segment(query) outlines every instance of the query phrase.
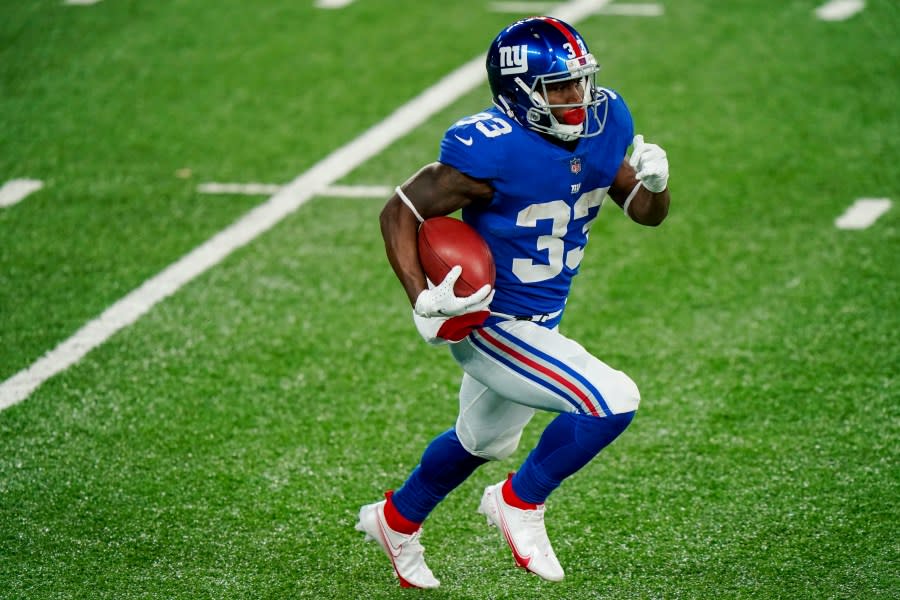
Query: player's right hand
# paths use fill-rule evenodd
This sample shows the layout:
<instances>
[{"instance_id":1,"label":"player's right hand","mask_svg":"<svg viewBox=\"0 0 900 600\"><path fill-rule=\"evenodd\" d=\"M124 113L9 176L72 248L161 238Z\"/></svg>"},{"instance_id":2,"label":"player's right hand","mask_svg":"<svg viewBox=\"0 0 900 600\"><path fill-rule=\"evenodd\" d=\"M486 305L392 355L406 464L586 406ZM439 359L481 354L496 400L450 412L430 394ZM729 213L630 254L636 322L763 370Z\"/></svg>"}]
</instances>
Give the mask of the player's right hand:
<instances>
[{"instance_id":1,"label":"player's right hand","mask_svg":"<svg viewBox=\"0 0 900 600\"><path fill-rule=\"evenodd\" d=\"M432 345L439 345L449 343L456 343L464 339L474 330L482 326L490 315L490 310L481 310L453 317L423 317L413 312L413 318L418 332L425 341Z\"/></svg>"},{"instance_id":2,"label":"player's right hand","mask_svg":"<svg viewBox=\"0 0 900 600\"><path fill-rule=\"evenodd\" d=\"M448 317L486 310L493 297L493 288L489 285L485 285L470 296L460 297L455 295L454 286L462 271L462 267L457 265L450 270L442 282L434 287L429 280L429 289L423 290L416 299L414 312L421 317Z\"/></svg>"}]
</instances>

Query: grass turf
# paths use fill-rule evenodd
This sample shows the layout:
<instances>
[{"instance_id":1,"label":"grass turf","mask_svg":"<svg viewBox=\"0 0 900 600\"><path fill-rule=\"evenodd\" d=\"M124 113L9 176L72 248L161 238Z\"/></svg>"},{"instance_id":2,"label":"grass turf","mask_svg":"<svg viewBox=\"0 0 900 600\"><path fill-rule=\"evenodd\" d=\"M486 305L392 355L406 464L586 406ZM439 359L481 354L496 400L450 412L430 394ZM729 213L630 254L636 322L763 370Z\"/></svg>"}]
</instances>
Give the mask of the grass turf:
<instances>
[{"instance_id":1,"label":"grass turf","mask_svg":"<svg viewBox=\"0 0 900 600\"><path fill-rule=\"evenodd\" d=\"M579 25L603 65L604 83L624 94L641 132L667 149L672 167L673 214L661 229L641 229L605 206L577 280L562 328L611 364L631 374L643 391L642 411L624 436L560 489L548 504L548 529L567 572L566 582L552 586L516 570L499 536L474 513L482 488L519 464L549 416L536 417L514 457L482 468L436 510L426 527L427 558L443 583L434 598L891 598L898 594L898 307L896 208L864 232L838 231L832 221L858 196L900 197L897 57L897 8L876 2L849 22L826 24L811 17L815 2L667 3L663 18L592 17ZM321 198L312 202L0 416L0 598L402 598L384 556L353 530L357 506L400 484L428 441L453 423L458 370L445 351L423 347L411 325L404 296L384 259L377 228L378 201ZM0 373L5 377L26 366L107 306L261 200L198 195L199 180L285 182L456 66L478 54L510 16L487 13L482 2L357 4L337 13L280 1L251 9L245 2L105 2L86 10L42 2L2 7L2 173L46 179L49 187L0 215ZM345 182L393 184L436 156L438 136L452 120L487 105L482 87L348 176Z\"/></svg>"}]
</instances>

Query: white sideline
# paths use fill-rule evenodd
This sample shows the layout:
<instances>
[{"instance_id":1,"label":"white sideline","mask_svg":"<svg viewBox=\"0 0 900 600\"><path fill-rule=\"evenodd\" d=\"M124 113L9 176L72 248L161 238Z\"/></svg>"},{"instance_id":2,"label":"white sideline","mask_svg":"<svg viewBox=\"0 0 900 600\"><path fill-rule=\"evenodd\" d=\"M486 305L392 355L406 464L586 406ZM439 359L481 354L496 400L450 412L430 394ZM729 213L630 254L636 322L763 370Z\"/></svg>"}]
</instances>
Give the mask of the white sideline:
<instances>
[{"instance_id":1,"label":"white sideline","mask_svg":"<svg viewBox=\"0 0 900 600\"><path fill-rule=\"evenodd\" d=\"M30 366L0 384L0 411L24 400L45 381L68 368L120 330L133 323L155 305L210 268L275 225L322 190L373 156L482 83L486 78L483 55L479 55L452 72L351 142L336 150L292 181L269 199L122 298ZM575 0L558 6L551 14L574 24L612 0Z\"/></svg>"}]
</instances>

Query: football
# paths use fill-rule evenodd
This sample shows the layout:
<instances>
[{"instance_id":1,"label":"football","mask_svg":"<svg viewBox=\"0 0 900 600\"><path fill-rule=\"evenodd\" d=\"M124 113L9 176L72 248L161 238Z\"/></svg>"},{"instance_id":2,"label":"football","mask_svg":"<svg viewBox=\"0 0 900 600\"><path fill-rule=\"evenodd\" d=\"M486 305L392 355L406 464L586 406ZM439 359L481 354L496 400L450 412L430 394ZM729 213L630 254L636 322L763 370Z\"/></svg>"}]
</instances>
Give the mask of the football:
<instances>
[{"instance_id":1,"label":"football","mask_svg":"<svg viewBox=\"0 0 900 600\"><path fill-rule=\"evenodd\" d=\"M421 224L418 233L418 250L420 263L428 279L436 285L442 281L453 266L458 265L462 266L462 272L454 287L454 293L460 297L470 296L486 284L493 286L495 281L495 264L490 249L485 241L475 229L462 221L451 217L441 216L427 219Z\"/></svg>"}]
</instances>

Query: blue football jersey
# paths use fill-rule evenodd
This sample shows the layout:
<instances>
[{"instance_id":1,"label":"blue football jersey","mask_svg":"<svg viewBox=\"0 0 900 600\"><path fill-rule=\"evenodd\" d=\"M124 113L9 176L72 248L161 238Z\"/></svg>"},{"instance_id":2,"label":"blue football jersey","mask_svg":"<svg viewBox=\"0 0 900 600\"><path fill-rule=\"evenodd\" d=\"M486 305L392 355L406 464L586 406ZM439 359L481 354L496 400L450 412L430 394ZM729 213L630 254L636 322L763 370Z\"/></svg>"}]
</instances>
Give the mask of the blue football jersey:
<instances>
[{"instance_id":1,"label":"blue football jersey","mask_svg":"<svg viewBox=\"0 0 900 600\"><path fill-rule=\"evenodd\" d=\"M462 213L463 220L475 228L485 239L493 253L497 275L491 310L517 316L548 314L563 311L573 278L578 272L591 225L599 212L601 203L620 166L633 137L632 117L624 101L612 91L606 90L609 99L604 129L600 135L580 139L575 149L570 151L519 125L495 107L459 121L448 129L441 143L439 161L471 177L489 182L495 191L491 203L466 207ZM554 327L561 319L561 314L543 323L546 327ZM597 127L592 119L587 119L586 126Z\"/></svg>"}]
</instances>

